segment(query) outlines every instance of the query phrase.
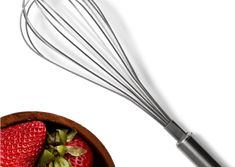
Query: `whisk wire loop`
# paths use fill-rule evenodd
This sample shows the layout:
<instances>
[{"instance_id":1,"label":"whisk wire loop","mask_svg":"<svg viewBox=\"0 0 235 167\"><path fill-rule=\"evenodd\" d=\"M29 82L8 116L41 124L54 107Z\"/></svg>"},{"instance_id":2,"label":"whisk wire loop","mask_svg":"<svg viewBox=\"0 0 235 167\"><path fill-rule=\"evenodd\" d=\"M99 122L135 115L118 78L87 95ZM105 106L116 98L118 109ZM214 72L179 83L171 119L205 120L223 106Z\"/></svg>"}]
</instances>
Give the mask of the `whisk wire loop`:
<instances>
[{"instance_id":1,"label":"whisk wire loop","mask_svg":"<svg viewBox=\"0 0 235 167\"><path fill-rule=\"evenodd\" d=\"M21 18L21 32L26 42L30 48L40 56L60 67L89 81L114 92L128 99L138 106L164 126L166 126L171 120L167 114L162 109L147 90L139 79L116 36L104 15L96 3L92 0L81 1L77 0L64 0L72 6L80 17L85 23L89 30L87 33L93 36L95 40L93 41L76 29L65 16L60 13L45 0L30 0L26 1L24 0ZM37 11L40 15L53 29L50 30L62 37L65 43L81 53L74 55L60 48L58 43L55 41L52 42L47 36L37 30L37 26L32 22L30 20L30 13L33 7L38 7ZM50 49L81 68L96 78L100 80L100 82L71 69L65 65L52 59L43 52L39 51L40 47L36 44L39 40L44 45ZM86 66L77 59L85 56L89 66ZM89 16L92 23L88 22L79 7L81 7L84 13ZM95 45L95 42L99 44L99 46ZM37 40L34 39L36 36ZM95 28L91 26L96 26Z\"/></svg>"},{"instance_id":2,"label":"whisk wire loop","mask_svg":"<svg viewBox=\"0 0 235 167\"><path fill-rule=\"evenodd\" d=\"M92 61L98 66L112 77L119 83L123 86L130 92L135 96L139 97L138 96L139 94L142 98L144 98L130 83L128 83L128 81L124 80L126 79L122 77L120 73L118 73L112 65L107 62L109 66L115 70L115 72L117 72L119 76L121 76L124 81L126 81L131 88L135 90L138 94L138 95L134 94L136 93L132 91L129 87L125 85L116 78L111 74L104 68L101 66L86 54L84 53L82 54L84 54ZM74 43L69 40L70 39L65 36L63 35L65 34L60 34L62 35L68 40L76 47L77 47ZM96 49L91 46L90 45L89 43L90 48L91 47L95 50L97 54L103 58L102 55L100 55ZM141 102L145 103L146 102L141 100L143 99L139 99L142 101ZM58 30L54 25L53 26ZM76 48L79 49L80 51L80 48ZM67 21L66 24L68 24ZM85 40L84 37L83 39ZM87 42L86 40L85 42ZM48 18L47 19L48 21Z\"/></svg>"}]
</instances>

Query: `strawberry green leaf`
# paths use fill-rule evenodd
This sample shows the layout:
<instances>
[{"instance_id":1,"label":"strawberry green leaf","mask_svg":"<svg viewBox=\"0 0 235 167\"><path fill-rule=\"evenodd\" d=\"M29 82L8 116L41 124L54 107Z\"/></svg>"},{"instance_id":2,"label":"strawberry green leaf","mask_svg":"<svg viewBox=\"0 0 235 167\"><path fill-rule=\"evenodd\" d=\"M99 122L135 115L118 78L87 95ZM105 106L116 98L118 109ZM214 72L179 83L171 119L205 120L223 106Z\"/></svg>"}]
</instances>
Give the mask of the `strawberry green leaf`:
<instances>
[{"instance_id":1,"label":"strawberry green leaf","mask_svg":"<svg viewBox=\"0 0 235 167\"><path fill-rule=\"evenodd\" d=\"M68 153L73 156L77 156L75 157L80 156L86 153L88 151L82 148L83 147L73 146L66 146L66 153Z\"/></svg>"},{"instance_id":2,"label":"strawberry green leaf","mask_svg":"<svg viewBox=\"0 0 235 167\"><path fill-rule=\"evenodd\" d=\"M69 130L67 129L61 129L63 130L65 134L67 134Z\"/></svg>"},{"instance_id":3,"label":"strawberry green leaf","mask_svg":"<svg viewBox=\"0 0 235 167\"><path fill-rule=\"evenodd\" d=\"M67 139L67 135L64 130L57 129L58 134L57 132L58 136L59 135L60 142L61 144L65 144Z\"/></svg>"},{"instance_id":4,"label":"strawberry green leaf","mask_svg":"<svg viewBox=\"0 0 235 167\"><path fill-rule=\"evenodd\" d=\"M46 165L47 164L53 160L54 159L54 155L49 151L45 149L42 154L39 161L39 167L45 167Z\"/></svg>"},{"instance_id":5,"label":"strawberry green leaf","mask_svg":"<svg viewBox=\"0 0 235 167\"><path fill-rule=\"evenodd\" d=\"M56 148L52 145L49 145L47 148L47 150L51 152L52 153L54 153L55 149Z\"/></svg>"},{"instance_id":6,"label":"strawberry green leaf","mask_svg":"<svg viewBox=\"0 0 235 167\"><path fill-rule=\"evenodd\" d=\"M56 167L71 167L69 163L65 158L61 157L57 157L55 160L54 165Z\"/></svg>"},{"instance_id":7,"label":"strawberry green leaf","mask_svg":"<svg viewBox=\"0 0 235 167\"><path fill-rule=\"evenodd\" d=\"M59 132L56 132L55 140L55 144L56 142L57 144L59 143L63 144L62 143L60 139Z\"/></svg>"},{"instance_id":8,"label":"strawberry green leaf","mask_svg":"<svg viewBox=\"0 0 235 167\"><path fill-rule=\"evenodd\" d=\"M54 167L54 164L52 160L51 162L50 162L48 167Z\"/></svg>"},{"instance_id":9,"label":"strawberry green leaf","mask_svg":"<svg viewBox=\"0 0 235 167\"><path fill-rule=\"evenodd\" d=\"M55 134L51 134L47 132L47 143L50 144L54 143L55 141Z\"/></svg>"},{"instance_id":10,"label":"strawberry green leaf","mask_svg":"<svg viewBox=\"0 0 235 167\"><path fill-rule=\"evenodd\" d=\"M56 159L54 162L54 167L61 167L61 165L60 165L58 160Z\"/></svg>"},{"instance_id":11,"label":"strawberry green leaf","mask_svg":"<svg viewBox=\"0 0 235 167\"><path fill-rule=\"evenodd\" d=\"M67 149L65 145L58 145L60 146L56 146L56 149L60 155L61 156L63 157L66 152Z\"/></svg>"},{"instance_id":12,"label":"strawberry green leaf","mask_svg":"<svg viewBox=\"0 0 235 167\"><path fill-rule=\"evenodd\" d=\"M67 134L67 142L68 142L72 141L75 136L76 136L77 132L77 131L73 129L72 131Z\"/></svg>"}]
</instances>

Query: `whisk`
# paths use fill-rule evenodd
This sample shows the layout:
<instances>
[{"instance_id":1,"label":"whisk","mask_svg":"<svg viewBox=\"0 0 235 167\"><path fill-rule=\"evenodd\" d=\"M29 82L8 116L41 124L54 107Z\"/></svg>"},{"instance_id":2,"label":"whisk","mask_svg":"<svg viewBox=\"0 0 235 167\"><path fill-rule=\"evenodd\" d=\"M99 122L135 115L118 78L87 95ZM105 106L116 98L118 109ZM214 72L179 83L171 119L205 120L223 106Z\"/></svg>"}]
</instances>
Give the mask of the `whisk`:
<instances>
[{"instance_id":1,"label":"whisk","mask_svg":"<svg viewBox=\"0 0 235 167\"><path fill-rule=\"evenodd\" d=\"M50 62L72 73L128 99L142 109L163 126L177 141L177 147L189 157L197 166L204 167L220 167L219 163L196 141L192 134L184 130L175 122L167 114L156 101L142 83L135 71L124 50L105 16L97 4L92 0L23 0L21 18L21 33L27 45L38 55Z\"/></svg>"}]
</instances>

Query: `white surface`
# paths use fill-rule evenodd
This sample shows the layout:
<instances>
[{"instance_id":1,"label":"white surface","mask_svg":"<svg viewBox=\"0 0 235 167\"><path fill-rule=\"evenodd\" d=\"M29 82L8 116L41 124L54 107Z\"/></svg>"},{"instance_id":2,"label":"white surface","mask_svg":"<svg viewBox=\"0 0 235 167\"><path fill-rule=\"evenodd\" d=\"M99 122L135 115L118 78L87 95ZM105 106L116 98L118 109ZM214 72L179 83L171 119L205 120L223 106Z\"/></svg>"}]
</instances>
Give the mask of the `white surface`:
<instances>
[{"instance_id":1,"label":"white surface","mask_svg":"<svg viewBox=\"0 0 235 167\"><path fill-rule=\"evenodd\" d=\"M114 13L109 18L113 19L114 28L120 38L125 39L121 42L127 46L127 51L130 56L138 56L147 72L151 77L151 81L154 86L153 91L167 112L182 123L188 129L196 133L213 151L224 162L223 166L235 166L234 156L235 142L235 135L234 131L235 123L235 107L234 103L235 91L235 1L214 1L210 0L188 1L181 0L177 1L169 0L164 1L104 0L105 10L108 5ZM56 113L74 120L85 126L100 138L110 152L117 167L133 167L180 166L187 167L194 166L175 148L175 141L164 130L159 124L127 100L72 75L44 61L27 48L22 39L19 29L19 15L21 8L21 1L5 1L1 2L0 18L1 22L0 33L1 52L0 61L0 116L21 111L32 111L36 110Z\"/></svg>"}]
</instances>

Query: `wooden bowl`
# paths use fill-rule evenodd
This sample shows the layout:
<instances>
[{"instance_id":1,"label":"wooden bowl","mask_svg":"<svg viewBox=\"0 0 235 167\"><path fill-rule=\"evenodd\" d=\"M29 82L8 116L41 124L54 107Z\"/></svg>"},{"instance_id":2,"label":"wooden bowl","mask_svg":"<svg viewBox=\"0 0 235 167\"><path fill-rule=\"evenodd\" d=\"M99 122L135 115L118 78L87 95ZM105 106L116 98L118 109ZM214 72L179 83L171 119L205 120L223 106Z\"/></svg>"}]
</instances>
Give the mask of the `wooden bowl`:
<instances>
[{"instance_id":1,"label":"wooden bowl","mask_svg":"<svg viewBox=\"0 0 235 167\"><path fill-rule=\"evenodd\" d=\"M115 166L112 159L110 155L104 146L98 138L88 130L81 125L71 120L61 116L50 113L44 112L40 112L36 111L34 112L20 112L8 115L0 118L0 127L3 128L19 123L29 121L35 120L39 120L45 122L47 127L47 128L51 128L66 127L74 129L76 129L78 133L91 147L93 151L94 155L94 167L115 167Z\"/></svg>"}]
</instances>

